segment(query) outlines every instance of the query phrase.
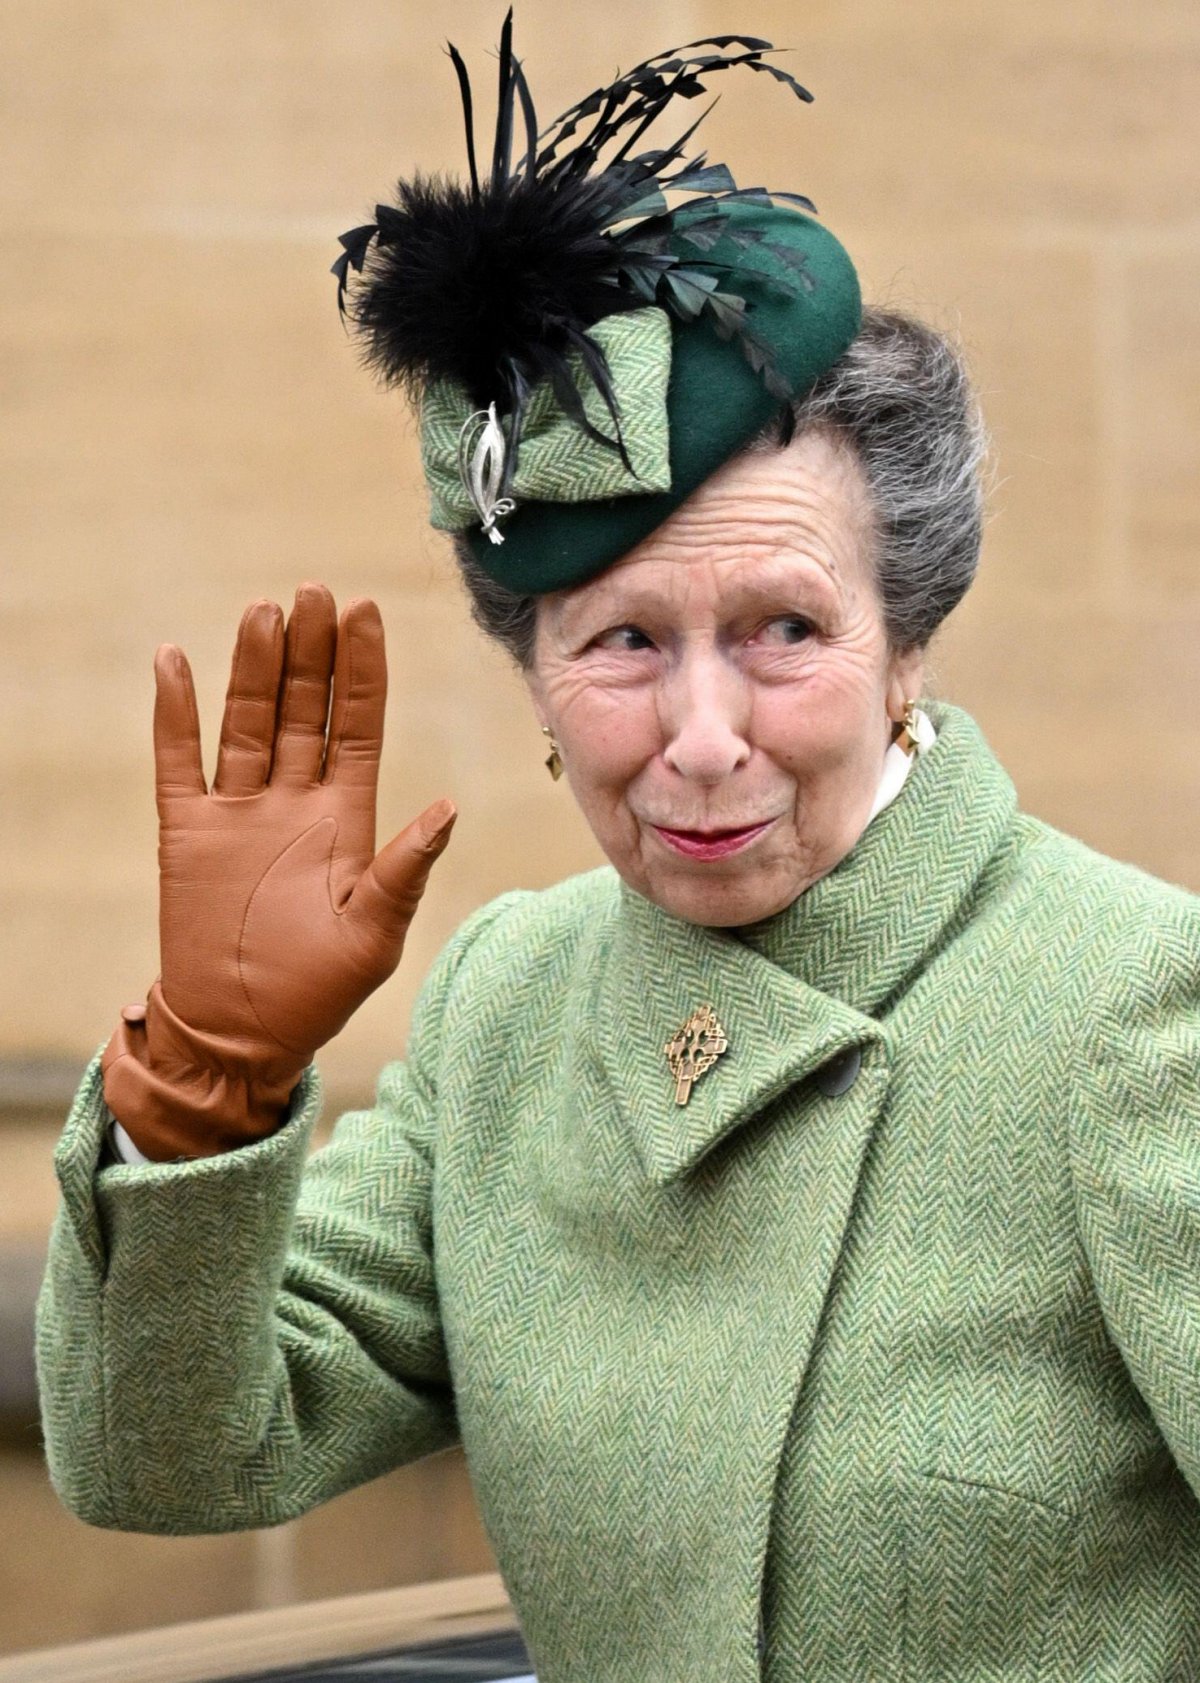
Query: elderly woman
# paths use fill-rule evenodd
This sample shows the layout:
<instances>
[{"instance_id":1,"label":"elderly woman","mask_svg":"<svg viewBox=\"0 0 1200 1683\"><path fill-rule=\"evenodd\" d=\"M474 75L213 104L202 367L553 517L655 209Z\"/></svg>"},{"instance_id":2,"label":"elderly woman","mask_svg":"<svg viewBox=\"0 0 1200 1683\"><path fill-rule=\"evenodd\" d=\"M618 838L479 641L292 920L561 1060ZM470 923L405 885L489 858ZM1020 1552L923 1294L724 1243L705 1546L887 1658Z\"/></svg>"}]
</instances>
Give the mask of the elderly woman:
<instances>
[{"instance_id":1,"label":"elderly woman","mask_svg":"<svg viewBox=\"0 0 1200 1683\"><path fill-rule=\"evenodd\" d=\"M162 974L88 1068L57 1156L64 1197L41 1307L40 1358L52 1475L64 1501L92 1524L171 1533L274 1525L403 1462L462 1441L490 1538L543 1683L860 1683L864 1679L1178 1679L1200 1675L1200 902L1018 813L1011 783L965 712L921 697L923 651L970 583L978 554L980 426L960 362L940 336L900 316L859 308L844 253L808 216L723 189L706 203L731 332L722 339L676 272L676 301L589 320L632 329L631 346L550 333L541 389L516 357L492 361L494 401L425 360L422 441L440 523L452 528L477 619L517 657L537 716L610 865L542 893L510 892L467 919L425 981L405 1058L383 1069L373 1108L342 1117L329 1146L304 1162L321 1095L312 1055L390 973L454 810L441 801L375 855L374 804L386 672L378 611L305 584L288 619L257 601L241 621L212 791L206 789L188 664L172 645L158 651L155 744L162 837ZM356 319L377 336L422 280L401 265L447 207L403 200L410 223L347 235L351 268L376 241ZM764 275L793 239L809 286L771 289ZM690 222L640 246L682 272ZM609 375L624 457L594 438ZM501 84L528 94L505 37ZM575 355L572 402L553 348ZM645 484L664 446L667 489Z\"/></svg>"}]
</instances>

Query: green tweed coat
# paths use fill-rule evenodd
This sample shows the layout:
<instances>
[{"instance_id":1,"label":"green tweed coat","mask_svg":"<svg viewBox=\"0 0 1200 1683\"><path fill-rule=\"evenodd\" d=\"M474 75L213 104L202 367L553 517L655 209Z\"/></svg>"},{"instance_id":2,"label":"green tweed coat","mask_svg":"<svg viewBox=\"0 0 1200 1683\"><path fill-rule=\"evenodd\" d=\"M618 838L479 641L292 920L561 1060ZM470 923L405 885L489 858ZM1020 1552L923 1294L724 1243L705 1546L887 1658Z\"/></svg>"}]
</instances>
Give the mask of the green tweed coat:
<instances>
[{"instance_id":1,"label":"green tweed coat","mask_svg":"<svg viewBox=\"0 0 1200 1683\"><path fill-rule=\"evenodd\" d=\"M39 1357L51 1475L65 1503L95 1525L174 1533L269 1525L458 1438L542 1683L1169 1683L1200 1678L1200 901L1018 814L1012 785L965 712L934 703L940 739L840 866L775 919L735 936L674 920L600 870L543 893L511 893L476 913L449 944L424 986L406 1059L383 1068L374 1107L342 1117L332 1144L304 1164L320 1083L310 1068L279 1134L242 1151L188 1165L96 1168L106 1116L96 1059L87 1070L56 1158L64 1197L40 1308ZM678 1107L663 1042L701 1002L716 1006L731 1047Z\"/></svg>"}]
</instances>

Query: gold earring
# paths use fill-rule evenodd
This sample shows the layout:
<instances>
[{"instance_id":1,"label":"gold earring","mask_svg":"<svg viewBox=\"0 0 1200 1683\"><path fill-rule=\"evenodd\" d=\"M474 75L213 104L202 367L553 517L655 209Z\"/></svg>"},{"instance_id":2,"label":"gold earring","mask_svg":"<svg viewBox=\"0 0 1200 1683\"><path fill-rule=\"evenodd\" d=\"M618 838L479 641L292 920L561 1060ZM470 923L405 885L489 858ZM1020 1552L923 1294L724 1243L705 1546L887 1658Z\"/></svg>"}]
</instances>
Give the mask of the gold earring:
<instances>
[{"instance_id":1,"label":"gold earring","mask_svg":"<svg viewBox=\"0 0 1200 1683\"><path fill-rule=\"evenodd\" d=\"M900 732L895 739L895 744L911 757L917 749L916 702L913 698L905 701L905 711Z\"/></svg>"},{"instance_id":2,"label":"gold earring","mask_svg":"<svg viewBox=\"0 0 1200 1683\"><path fill-rule=\"evenodd\" d=\"M563 766L559 750L549 726L542 726L543 733L550 741L551 751L544 763L555 781L559 780L563 772Z\"/></svg>"}]
</instances>

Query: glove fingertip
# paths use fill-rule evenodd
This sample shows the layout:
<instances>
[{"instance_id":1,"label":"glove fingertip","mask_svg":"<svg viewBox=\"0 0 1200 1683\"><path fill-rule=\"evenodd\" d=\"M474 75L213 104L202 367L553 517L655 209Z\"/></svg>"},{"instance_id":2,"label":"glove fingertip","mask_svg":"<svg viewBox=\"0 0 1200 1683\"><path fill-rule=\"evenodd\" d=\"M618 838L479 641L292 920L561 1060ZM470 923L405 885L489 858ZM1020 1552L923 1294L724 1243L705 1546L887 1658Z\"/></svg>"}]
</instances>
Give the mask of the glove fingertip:
<instances>
[{"instance_id":1,"label":"glove fingertip","mask_svg":"<svg viewBox=\"0 0 1200 1683\"><path fill-rule=\"evenodd\" d=\"M420 830L425 847L429 850L440 849L446 842L458 816L457 809L452 801L447 798L443 798L436 802L422 814L419 822Z\"/></svg>"}]
</instances>

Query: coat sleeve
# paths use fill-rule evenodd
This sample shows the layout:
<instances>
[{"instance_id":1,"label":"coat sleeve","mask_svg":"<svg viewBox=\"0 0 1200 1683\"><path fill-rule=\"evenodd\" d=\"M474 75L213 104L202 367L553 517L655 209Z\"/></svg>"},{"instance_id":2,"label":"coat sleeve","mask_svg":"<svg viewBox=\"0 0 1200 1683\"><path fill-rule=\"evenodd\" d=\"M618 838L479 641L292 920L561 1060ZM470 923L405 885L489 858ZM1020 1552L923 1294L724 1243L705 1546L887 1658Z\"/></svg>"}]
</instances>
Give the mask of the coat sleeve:
<instances>
[{"instance_id":1,"label":"coat sleeve","mask_svg":"<svg viewBox=\"0 0 1200 1683\"><path fill-rule=\"evenodd\" d=\"M89 1524L170 1535L233 1530L280 1523L365 1480L457 1441L457 1425L436 1292L430 1212L440 1017L458 965L473 938L503 908L507 895L471 917L442 952L417 1000L407 1059L383 1067L373 1108L343 1114L328 1146L305 1162L306 1145L320 1110L321 1086L315 1065L304 1072L279 1132L251 1146L186 1164L118 1165L96 1170L111 1113L104 1102L99 1050L85 1073L54 1160L63 1193L38 1306L37 1351L43 1425L52 1484L66 1505Z\"/></svg>"},{"instance_id":2,"label":"coat sleeve","mask_svg":"<svg viewBox=\"0 0 1200 1683\"><path fill-rule=\"evenodd\" d=\"M1157 884L1162 894L1144 910L1133 900L1123 938L1108 967L1108 981L1080 1030L1080 1054L1071 1096L1070 1161L1078 1226L1107 1328L1183 1475L1200 1499L1200 900Z\"/></svg>"}]
</instances>

